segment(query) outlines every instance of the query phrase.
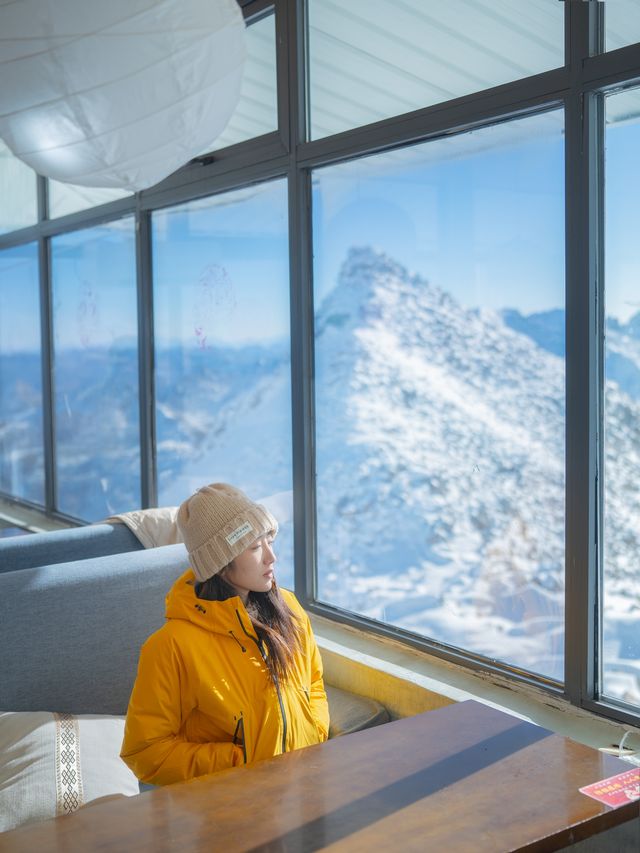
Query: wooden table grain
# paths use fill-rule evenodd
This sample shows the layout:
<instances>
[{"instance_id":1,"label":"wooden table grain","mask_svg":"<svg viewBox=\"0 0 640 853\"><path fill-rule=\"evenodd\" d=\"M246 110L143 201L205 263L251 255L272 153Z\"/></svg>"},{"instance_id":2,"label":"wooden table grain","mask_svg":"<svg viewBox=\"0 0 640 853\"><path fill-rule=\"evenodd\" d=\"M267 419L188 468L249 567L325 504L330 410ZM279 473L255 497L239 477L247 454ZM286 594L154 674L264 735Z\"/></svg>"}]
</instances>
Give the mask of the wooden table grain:
<instances>
[{"instance_id":1,"label":"wooden table grain","mask_svg":"<svg viewBox=\"0 0 640 853\"><path fill-rule=\"evenodd\" d=\"M502 851L552 851L639 816L639 802L612 809L580 793L578 788L630 769L632 765L476 702L468 701L397 721L246 767L238 768L128 798L115 799L79 810L73 815L25 827L0 835L1 853L56 851L62 853L196 851L251 851L304 853L320 850L358 852L386 850L491 853Z\"/></svg>"}]
</instances>

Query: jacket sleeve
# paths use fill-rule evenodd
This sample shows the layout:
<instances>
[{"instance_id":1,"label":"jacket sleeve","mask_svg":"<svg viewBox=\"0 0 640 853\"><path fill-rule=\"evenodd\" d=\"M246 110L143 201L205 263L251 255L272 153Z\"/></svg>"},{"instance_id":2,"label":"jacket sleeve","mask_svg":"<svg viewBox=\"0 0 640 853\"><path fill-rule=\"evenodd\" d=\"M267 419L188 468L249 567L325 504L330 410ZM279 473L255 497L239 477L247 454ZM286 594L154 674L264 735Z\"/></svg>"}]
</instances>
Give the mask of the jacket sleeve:
<instances>
[{"instance_id":1,"label":"jacket sleeve","mask_svg":"<svg viewBox=\"0 0 640 853\"><path fill-rule=\"evenodd\" d=\"M183 722L195 707L195 703L189 693L187 676L179 653L170 637L157 632L142 646L137 675L127 711L121 757L140 780L152 784L165 785L218 771L243 763L242 748L230 742L212 743L192 743L180 734Z\"/></svg>"},{"instance_id":2,"label":"jacket sleeve","mask_svg":"<svg viewBox=\"0 0 640 853\"><path fill-rule=\"evenodd\" d=\"M304 630L306 635L307 651L309 657L310 677L310 705L317 726L321 735L321 741L326 741L328 737L330 724L328 703L323 681L323 667L321 657L313 633L308 615L303 610L304 616Z\"/></svg>"}]
</instances>

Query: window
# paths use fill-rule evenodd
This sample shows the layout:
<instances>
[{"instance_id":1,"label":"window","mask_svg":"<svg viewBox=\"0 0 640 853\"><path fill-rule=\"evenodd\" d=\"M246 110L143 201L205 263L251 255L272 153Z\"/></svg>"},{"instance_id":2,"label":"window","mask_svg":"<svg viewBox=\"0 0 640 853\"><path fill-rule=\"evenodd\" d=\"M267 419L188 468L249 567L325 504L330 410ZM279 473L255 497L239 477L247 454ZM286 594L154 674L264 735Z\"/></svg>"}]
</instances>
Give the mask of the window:
<instances>
[{"instance_id":1,"label":"window","mask_svg":"<svg viewBox=\"0 0 640 853\"><path fill-rule=\"evenodd\" d=\"M79 188L38 178L0 143L0 492L19 503L90 522L130 508L175 505L206 482L229 481L270 506L280 521L278 581L292 587L308 611L402 641L442 658L531 683L577 706L636 726L640 720L639 496L640 492L640 384L637 209L640 192L640 4L634 0L446 0L240 0L247 28L248 57L239 105L212 152L139 194Z\"/></svg>"},{"instance_id":2,"label":"window","mask_svg":"<svg viewBox=\"0 0 640 853\"><path fill-rule=\"evenodd\" d=\"M37 503L44 502L44 465L42 419L41 351L37 244L30 243L0 252L0 491Z\"/></svg>"},{"instance_id":3,"label":"window","mask_svg":"<svg viewBox=\"0 0 640 853\"><path fill-rule=\"evenodd\" d=\"M286 182L276 181L157 212L153 216L157 455L158 473L158 498L160 505L178 504L198 488L210 482L230 482L273 508L282 524L278 539L279 581L286 586L293 583L289 293Z\"/></svg>"},{"instance_id":4,"label":"window","mask_svg":"<svg viewBox=\"0 0 640 853\"><path fill-rule=\"evenodd\" d=\"M247 59L244 72L239 102L225 129L212 145L213 149L219 149L277 130L276 42L275 29L275 16L272 12L250 24L246 30Z\"/></svg>"},{"instance_id":5,"label":"window","mask_svg":"<svg viewBox=\"0 0 640 853\"><path fill-rule=\"evenodd\" d=\"M55 237L51 246L55 375L56 453L59 509L69 515L88 520L99 520L116 513L140 508L140 470L136 294L134 221L128 218L116 222Z\"/></svg>"},{"instance_id":6,"label":"window","mask_svg":"<svg viewBox=\"0 0 640 853\"><path fill-rule=\"evenodd\" d=\"M0 234L34 224L37 220L37 197L36 174L13 154L0 138Z\"/></svg>"},{"instance_id":7,"label":"window","mask_svg":"<svg viewBox=\"0 0 640 853\"><path fill-rule=\"evenodd\" d=\"M613 50L631 44L640 40L640 6L636 0L606 0L603 4L604 8L606 27L606 50Z\"/></svg>"},{"instance_id":8,"label":"window","mask_svg":"<svg viewBox=\"0 0 640 853\"><path fill-rule=\"evenodd\" d=\"M126 197L129 193L123 190L102 188L77 186L60 182L53 180L49 180L49 218L55 218L83 210L118 199Z\"/></svg>"},{"instance_id":9,"label":"window","mask_svg":"<svg viewBox=\"0 0 640 853\"><path fill-rule=\"evenodd\" d=\"M637 238L638 204L640 197L640 169L636 158L640 142L640 90L635 89L610 96L607 100L606 161L606 293L604 420L604 522L601 613L602 627L602 688L606 695L640 706L640 530L637 522L640 517L640 292L638 286L640 271L640 249Z\"/></svg>"},{"instance_id":10,"label":"window","mask_svg":"<svg viewBox=\"0 0 640 853\"><path fill-rule=\"evenodd\" d=\"M563 5L555 0L528 0L525 4L508 0L449 0L445 3L426 3L422 0L352 0L347 4L332 0L309 0L309 22L311 138L315 139L532 75L564 64Z\"/></svg>"},{"instance_id":11,"label":"window","mask_svg":"<svg viewBox=\"0 0 640 853\"><path fill-rule=\"evenodd\" d=\"M314 232L316 331L316 417L319 599L431 638L561 680L563 676L564 539L564 354L563 125L561 113L552 113L323 169L315 173Z\"/></svg>"}]
</instances>

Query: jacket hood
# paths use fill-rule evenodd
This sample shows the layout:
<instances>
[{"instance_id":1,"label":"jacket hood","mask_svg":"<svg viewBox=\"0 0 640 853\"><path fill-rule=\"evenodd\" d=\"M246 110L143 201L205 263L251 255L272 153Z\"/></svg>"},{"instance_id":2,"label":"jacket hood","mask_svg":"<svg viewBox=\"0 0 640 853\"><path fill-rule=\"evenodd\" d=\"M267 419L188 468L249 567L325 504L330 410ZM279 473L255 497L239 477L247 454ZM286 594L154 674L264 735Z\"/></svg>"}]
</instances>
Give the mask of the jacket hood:
<instances>
[{"instance_id":1,"label":"jacket hood","mask_svg":"<svg viewBox=\"0 0 640 853\"><path fill-rule=\"evenodd\" d=\"M195 591L196 577L190 568L173 585L166 598L166 618L171 619L178 619L187 621L210 632L227 635L232 631L248 632L253 637L255 636L252 625L241 598L234 596L224 601L210 601L197 598Z\"/></svg>"}]
</instances>

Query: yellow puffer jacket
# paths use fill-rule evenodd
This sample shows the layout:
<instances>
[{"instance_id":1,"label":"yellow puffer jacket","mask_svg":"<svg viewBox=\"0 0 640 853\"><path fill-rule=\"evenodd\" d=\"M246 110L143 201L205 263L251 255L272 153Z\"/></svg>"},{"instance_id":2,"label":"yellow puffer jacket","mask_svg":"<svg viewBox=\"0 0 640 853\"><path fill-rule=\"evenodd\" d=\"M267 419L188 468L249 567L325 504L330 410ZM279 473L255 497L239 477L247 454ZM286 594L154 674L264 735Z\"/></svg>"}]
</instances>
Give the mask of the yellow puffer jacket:
<instances>
[{"instance_id":1,"label":"yellow puffer jacket","mask_svg":"<svg viewBox=\"0 0 640 853\"><path fill-rule=\"evenodd\" d=\"M282 595L300 624L303 647L287 680L277 683L272 679L242 600L237 596L221 602L201 600L195 596L193 572L189 570L177 580L166 599L167 622L142 646L137 676L128 707L121 757L141 781L162 785L193 778L240 764L248 764L328 739L329 714L322 676L322 664L307 616L292 593L281 589Z\"/></svg>"}]
</instances>

